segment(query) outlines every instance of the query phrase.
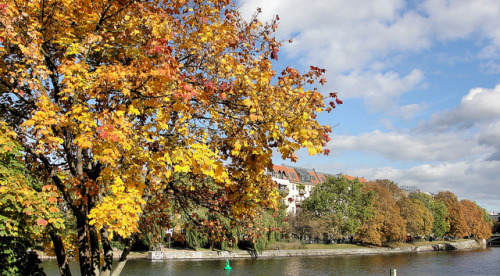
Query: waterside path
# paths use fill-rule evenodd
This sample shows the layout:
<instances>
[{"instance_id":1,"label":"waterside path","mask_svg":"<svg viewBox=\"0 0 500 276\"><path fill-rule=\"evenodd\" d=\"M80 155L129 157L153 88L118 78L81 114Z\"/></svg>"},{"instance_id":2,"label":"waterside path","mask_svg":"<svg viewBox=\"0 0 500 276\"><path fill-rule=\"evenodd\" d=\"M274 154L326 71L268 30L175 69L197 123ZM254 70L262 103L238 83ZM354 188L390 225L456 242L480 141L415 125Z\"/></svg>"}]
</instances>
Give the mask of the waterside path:
<instances>
[{"instance_id":1,"label":"waterside path","mask_svg":"<svg viewBox=\"0 0 500 276\"><path fill-rule=\"evenodd\" d=\"M370 247L360 246L359 248L343 249L304 249L282 250L265 250L256 256L255 252L243 251L201 251L179 250L166 249L161 251L151 251L140 254L132 254L128 258L145 258L153 260L172 259L221 259L252 258L257 257L261 258L278 257L322 256L353 255L363 255L386 254L405 253L437 251L470 250L484 248L486 247L486 240L467 240L462 241L419 246L399 247Z\"/></svg>"}]
</instances>

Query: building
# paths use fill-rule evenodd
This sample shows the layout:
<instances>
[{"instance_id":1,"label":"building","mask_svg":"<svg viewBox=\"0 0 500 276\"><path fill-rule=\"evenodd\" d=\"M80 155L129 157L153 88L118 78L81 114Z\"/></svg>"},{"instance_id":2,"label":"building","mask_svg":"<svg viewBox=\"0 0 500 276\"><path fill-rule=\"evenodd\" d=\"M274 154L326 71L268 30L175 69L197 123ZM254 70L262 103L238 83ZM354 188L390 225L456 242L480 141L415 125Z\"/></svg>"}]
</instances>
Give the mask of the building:
<instances>
[{"instance_id":1,"label":"building","mask_svg":"<svg viewBox=\"0 0 500 276\"><path fill-rule=\"evenodd\" d=\"M317 172L313 168L312 170L303 168L280 165L273 165L273 172L268 172L271 176L273 181L277 183L280 190L284 191L286 195L283 203L287 208L287 213L296 214L300 210L303 200L309 197L314 187L319 184L325 182L327 177L339 177L343 174L336 175ZM354 180L355 177L344 175L347 179ZM357 178L362 182L366 182L365 178Z\"/></svg>"}]
</instances>

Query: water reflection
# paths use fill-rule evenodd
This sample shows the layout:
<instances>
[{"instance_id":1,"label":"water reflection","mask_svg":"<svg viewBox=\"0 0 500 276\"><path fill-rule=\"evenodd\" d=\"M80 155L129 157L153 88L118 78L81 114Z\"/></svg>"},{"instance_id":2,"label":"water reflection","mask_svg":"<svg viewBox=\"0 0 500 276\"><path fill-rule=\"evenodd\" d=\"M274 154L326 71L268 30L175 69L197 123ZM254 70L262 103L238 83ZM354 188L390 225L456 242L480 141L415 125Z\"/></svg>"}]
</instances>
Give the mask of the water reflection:
<instances>
[{"instance_id":1,"label":"water reflection","mask_svg":"<svg viewBox=\"0 0 500 276\"><path fill-rule=\"evenodd\" d=\"M467 275L499 275L500 267L500 248L492 248L484 250L452 252L432 252L380 255L350 256L328 256L245 259L230 259L231 271L225 271L226 260L190 260L186 261L176 260L155 261L145 260L129 260L126 265L121 275L125 276L134 275L208 275L212 276L269 275L273 276L284 275L294 276L305 275L389 275L390 269L397 269L398 275L450 275L454 276ZM56 261L43 262L47 275L58 275ZM75 263L71 263L73 275L79 275Z\"/></svg>"}]
</instances>

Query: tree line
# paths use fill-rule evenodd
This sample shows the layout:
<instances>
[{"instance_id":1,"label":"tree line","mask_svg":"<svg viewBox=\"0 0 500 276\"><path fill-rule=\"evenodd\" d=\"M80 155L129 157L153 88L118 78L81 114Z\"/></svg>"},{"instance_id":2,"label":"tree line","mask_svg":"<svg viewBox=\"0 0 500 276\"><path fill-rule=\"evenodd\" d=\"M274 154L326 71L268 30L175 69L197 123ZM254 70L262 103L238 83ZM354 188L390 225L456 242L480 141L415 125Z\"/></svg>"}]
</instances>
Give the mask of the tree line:
<instances>
[{"instance_id":1,"label":"tree line","mask_svg":"<svg viewBox=\"0 0 500 276\"><path fill-rule=\"evenodd\" d=\"M330 177L325 182L314 187L311 196L304 200L302 204L302 212L289 217L290 228L288 234L301 240L344 241L381 245L388 242L411 241L417 238L423 239L461 238L465 237L481 239L490 237L493 224L487 211L468 199L463 199L459 201L456 195L449 191L442 191L435 195L417 192L406 193L390 180L377 180L372 182L362 183L357 180L349 180L345 177L335 178Z\"/></svg>"}]
</instances>

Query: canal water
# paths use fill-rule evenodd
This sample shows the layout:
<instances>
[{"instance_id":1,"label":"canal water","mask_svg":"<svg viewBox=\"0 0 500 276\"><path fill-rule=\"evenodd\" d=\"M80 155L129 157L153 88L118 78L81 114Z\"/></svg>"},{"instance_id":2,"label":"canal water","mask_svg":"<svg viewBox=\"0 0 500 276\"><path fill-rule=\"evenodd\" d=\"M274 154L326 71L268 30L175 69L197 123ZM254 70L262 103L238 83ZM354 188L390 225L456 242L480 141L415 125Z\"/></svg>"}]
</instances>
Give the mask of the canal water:
<instances>
[{"instance_id":1,"label":"canal water","mask_svg":"<svg viewBox=\"0 0 500 276\"><path fill-rule=\"evenodd\" d=\"M269 275L273 276L284 275L376 275L390 275L390 269L396 269L398 275L451 275L455 276L464 275L500 275L500 247L469 251L427 252L380 255L346 256L317 256L246 259L231 259L230 264L232 270L225 272L226 260L164 260L160 261L142 260L129 260L126 265L121 275L125 276L138 275L148 276L175 275L191 275L195 276L204 275L216 276L221 275L227 276L232 275ZM46 275L58 275L56 261L47 261L43 264ZM72 263L72 269L73 275L79 275L76 263Z\"/></svg>"}]
</instances>

